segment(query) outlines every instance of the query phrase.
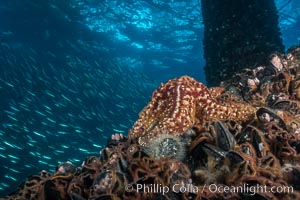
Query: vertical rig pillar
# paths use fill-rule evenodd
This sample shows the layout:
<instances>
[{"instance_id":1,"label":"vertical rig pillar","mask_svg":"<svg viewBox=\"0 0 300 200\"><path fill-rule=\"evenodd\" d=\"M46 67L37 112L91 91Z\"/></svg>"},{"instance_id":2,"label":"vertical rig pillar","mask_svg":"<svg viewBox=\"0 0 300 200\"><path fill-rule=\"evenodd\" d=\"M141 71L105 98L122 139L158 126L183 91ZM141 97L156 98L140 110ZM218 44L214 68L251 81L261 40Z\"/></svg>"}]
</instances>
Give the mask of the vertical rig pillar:
<instances>
[{"instance_id":1,"label":"vertical rig pillar","mask_svg":"<svg viewBox=\"0 0 300 200\"><path fill-rule=\"evenodd\" d=\"M245 68L253 68L259 65L267 64L268 59L271 53L276 51L281 52L285 51L282 43L281 34L278 25L278 15L275 4L273 0L202 0L202 11L204 27L204 38L203 42L204 50L204 57L206 61L205 72L207 82L209 86L217 86L221 81L226 80L232 77L233 73L240 72Z\"/></svg>"}]
</instances>

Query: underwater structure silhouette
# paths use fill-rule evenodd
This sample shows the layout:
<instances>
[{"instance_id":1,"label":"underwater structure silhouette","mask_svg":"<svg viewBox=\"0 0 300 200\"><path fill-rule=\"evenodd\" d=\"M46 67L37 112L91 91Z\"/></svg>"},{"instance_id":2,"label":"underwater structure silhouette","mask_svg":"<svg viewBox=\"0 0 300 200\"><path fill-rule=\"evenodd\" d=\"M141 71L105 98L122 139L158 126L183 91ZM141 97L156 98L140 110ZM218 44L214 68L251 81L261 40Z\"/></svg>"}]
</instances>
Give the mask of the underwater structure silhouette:
<instances>
[{"instance_id":1,"label":"underwater structure silhouette","mask_svg":"<svg viewBox=\"0 0 300 200\"><path fill-rule=\"evenodd\" d=\"M284 50L284 46L282 42L279 26L279 17L274 0L247 0L241 1L237 0L233 1L227 0L223 1L219 0L212 1L208 0L202 0L202 12L204 27L204 37L203 41L204 57L206 61L205 68L206 79L209 86L213 86L217 85L222 81L232 78L232 73L241 71L246 68L255 68L259 64L263 65L268 62L270 54L277 51L283 54Z\"/></svg>"}]
</instances>

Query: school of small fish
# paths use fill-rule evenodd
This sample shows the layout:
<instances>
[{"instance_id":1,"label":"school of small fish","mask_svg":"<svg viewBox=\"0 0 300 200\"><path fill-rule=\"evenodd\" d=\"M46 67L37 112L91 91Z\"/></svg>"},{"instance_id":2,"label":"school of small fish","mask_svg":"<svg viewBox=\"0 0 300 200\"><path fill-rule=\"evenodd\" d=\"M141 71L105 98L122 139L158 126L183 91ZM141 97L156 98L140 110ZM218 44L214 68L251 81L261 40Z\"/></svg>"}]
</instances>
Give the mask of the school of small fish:
<instances>
[{"instance_id":1,"label":"school of small fish","mask_svg":"<svg viewBox=\"0 0 300 200\"><path fill-rule=\"evenodd\" d=\"M34 48L13 49L9 43L1 42L0 47L2 54L0 58L0 98L0 164L0 196L4 195L13 190L30 174L34 174L42 169L53 171L58 163L68 160L77 163L89 155L95 154L102 148L111 132L125 133L134 122L140 109L150 96L155 84L151 85L149 79L146 86L143 81L148 78L129 68L123 68L98 56L92 58L78 57L68 54L63 54L50 51L46 52L37 52ZM76 44L67 41L58 45L74 50L81 48L83 52L93 48L87 44L83 45L80 41ZM63 58L65 62L60 62Z\"/></svg>"}]
</instances>

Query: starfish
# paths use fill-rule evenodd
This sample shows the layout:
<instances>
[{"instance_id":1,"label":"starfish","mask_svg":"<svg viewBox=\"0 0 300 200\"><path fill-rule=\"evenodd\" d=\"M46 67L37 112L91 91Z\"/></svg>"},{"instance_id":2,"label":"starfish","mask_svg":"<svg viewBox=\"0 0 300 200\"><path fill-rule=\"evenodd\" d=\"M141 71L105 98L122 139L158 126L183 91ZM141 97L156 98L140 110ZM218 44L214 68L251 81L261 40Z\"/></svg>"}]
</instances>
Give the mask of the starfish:
<instances>
[{"instance_id":1,"label":"starfish","mask_svg":"<svg viewBox=\"0 0 300 200\"><path fill-rule=\"evenodd\" d=\"M143 110L139 113L139 117L129 132L129 137L133 139L138 139L139 145L145 145L146 142L157 136L158 132L153 130L157 127L162 130L167 130L170 134L178 136L183 134L195 124L196 120L204 121L217 120L224 120L228 119L240 122L251 120L255 115L256 109L253 107L245 103L220 104L211 94L209 89L202 83L188 76L183 76L168 81L167 83L163 84L153 92L151 100Z\"/></svg>"}]
</instances>

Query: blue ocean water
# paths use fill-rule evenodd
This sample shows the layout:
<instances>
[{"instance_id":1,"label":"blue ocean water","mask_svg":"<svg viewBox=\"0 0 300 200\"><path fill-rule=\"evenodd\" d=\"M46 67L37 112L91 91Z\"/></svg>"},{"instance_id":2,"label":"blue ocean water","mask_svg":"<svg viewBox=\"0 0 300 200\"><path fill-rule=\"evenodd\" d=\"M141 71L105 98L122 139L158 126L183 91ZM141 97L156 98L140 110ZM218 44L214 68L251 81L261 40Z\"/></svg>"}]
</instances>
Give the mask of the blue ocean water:
<instances>
[{"instance_id":1,"label":"blue ocean water","mask_svg":"<svg viewBox=\"0 0 300 200\"><path fill-rule=\"evenodd\" d=\"M97 155L113 132L126 133L138 116L139 111L146 105L153 91L161 82L183 75L189 75L205 83L203 67L205 63L202 48L203 28L200 1L144 1L74 0L69 1L51 0L40 1L36 0L16 0L6 1L2 0L0 4L0 28L0 149L0 197L14 190L28 176L42 170L53 171L60 162L71 161L79 167L83 159L90 155ZM279 12L282 37L286 48L300 43L300 2L296 0L275 0Z\"/></svg>"}]
</instances>

